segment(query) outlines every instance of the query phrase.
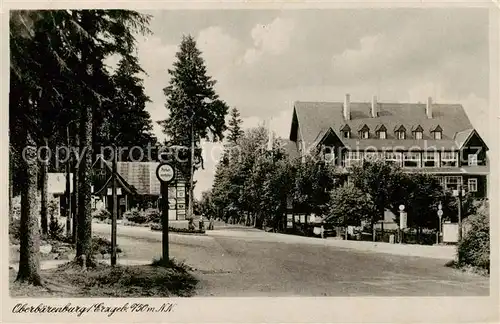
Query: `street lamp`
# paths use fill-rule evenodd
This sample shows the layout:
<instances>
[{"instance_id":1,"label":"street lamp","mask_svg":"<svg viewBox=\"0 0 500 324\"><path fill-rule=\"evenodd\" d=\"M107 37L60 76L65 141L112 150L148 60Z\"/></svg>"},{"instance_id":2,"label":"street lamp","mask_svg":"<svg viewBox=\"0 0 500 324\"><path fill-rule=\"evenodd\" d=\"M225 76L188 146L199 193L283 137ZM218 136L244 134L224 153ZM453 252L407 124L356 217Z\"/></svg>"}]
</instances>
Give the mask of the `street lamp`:
<instances>
[{"instance_id":1,"label":"street lamp","mask_svg":"<svg viewBox=\"0 0 500 324\"><path fill-rule=\"evenodd\" d=\"M462 199L465 192L461 185L458 185L456 190L453 191L453 196L456 196L458 201L458 240L457 238L458 243L460 243L462 239Z\"/></svg>"}]
</instances>

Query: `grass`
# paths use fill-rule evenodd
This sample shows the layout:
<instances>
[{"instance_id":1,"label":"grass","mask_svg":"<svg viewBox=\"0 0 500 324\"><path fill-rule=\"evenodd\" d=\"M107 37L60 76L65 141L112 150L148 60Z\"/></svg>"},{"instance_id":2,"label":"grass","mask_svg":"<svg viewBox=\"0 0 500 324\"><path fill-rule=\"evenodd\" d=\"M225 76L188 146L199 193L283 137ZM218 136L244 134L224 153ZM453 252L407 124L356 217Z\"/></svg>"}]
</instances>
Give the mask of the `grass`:
<instances>
[{"instance_id":1,"label":"grass","mask_svg":"<svg viewBox=\"0 0 500 324\"><path fill-rule=\"evenodd\" d=\"M452 260L452 261L447 262L445 266L448 267L470 274L481 275L479 276L489 277L489 273L487 269L485 269L478 267L473 266L464 264L464 265L459 266L457 261L456 260Z\"/></svg>"},{"instance_id":2,"label":"grass","mask_svg":"<svg viewBox=\"0 0 500 324\"><path fill-rule=\"evenodd\" d=\"M197 279L188 271L189 267L170 259L165 267L162 261L156 261L156 264L131 266L119 266L112 267L105 264L99 263L93 268L83 271L75 262L68 262L55 269L45 270L40 273L44 279L44 287L39 287L35 289L31 286L14 282L15 274L11 268L11 279L10 288L12 297L43 297L47 296L62 297L167 297L171 296L188 297L193 295L197 284Z\"/></svg>"}]
</instances>

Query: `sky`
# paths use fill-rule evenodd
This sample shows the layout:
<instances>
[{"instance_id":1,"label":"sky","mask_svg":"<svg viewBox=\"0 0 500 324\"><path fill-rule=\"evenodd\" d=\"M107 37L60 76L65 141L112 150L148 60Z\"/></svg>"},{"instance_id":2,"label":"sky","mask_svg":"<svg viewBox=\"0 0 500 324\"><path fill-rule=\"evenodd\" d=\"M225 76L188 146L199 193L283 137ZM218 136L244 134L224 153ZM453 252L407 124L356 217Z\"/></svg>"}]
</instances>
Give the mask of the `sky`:
<instances>
[{"instance_id":1,"label":"sky","mask_svg":"<svg viewBox=\"0 0 500 324\"><path fill-rule=\"evenodd\" d=\"M173 10L147 11L152 17L150 26L153 35L138 38L138 54L140 62L147 74L144 78L145 91L152 101L147 107L154 124L154 133L160 139L165 138L156 122L168 116L162 89L169 83L168 71L172 66L182 36L189 34L194 37L205 61L208 73L217 81L215 88L220 97L231 107L237 107L241 114L244 129L265 123L279 136L288 138L294 101L342 101L346 93L351 94L351 101L369 101L375 94L380 102L425 102L430 95L436 103L460 103L464 106L474 126L487 141L489 81L488 13L486 9L373 9L271 10ZM215 167L221 152L220 144L204 143L206 168L195 173L195 195L200 198L201 192L211 188Z\"/></svg>"}]
</instances>

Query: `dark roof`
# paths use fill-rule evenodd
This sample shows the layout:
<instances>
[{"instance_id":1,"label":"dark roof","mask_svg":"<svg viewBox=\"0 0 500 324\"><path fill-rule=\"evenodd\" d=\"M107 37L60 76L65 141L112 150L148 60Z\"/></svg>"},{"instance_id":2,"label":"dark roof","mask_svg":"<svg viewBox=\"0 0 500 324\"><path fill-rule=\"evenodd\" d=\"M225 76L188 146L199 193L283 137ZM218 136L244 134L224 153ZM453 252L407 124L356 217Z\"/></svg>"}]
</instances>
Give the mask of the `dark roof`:
<instances>
[{"instance_id":1,"label":"dark roof","mask_svg":"<svg viewBox=\"0 0 500 324\"><path fill-rule=\"evenodd\" d=\"M160 162L117 162L118 181L119 185L127 189L127 191L133 192L140 195L152 195L156 196L160 195L160 183L156 175L156 169ZM94 165L100 161L104 162L107 167L111 172L112 163L105 160L99 154L94 164ZM179 173L177 172L178 181L181 181Z\"/></svg>"},{"instance_id":2,"label":"dark roof","mask_svg":"<svg viewBox=\"0 0 500 324\"><path fill-rule=\"evenodd\" d=\"M422 127L419 125L415 126L413 126L412 129L413 132L422 132L424 131Z\"/></svg>"},{"instance_id":3,"label":"dark roof","mask_svg":"<svg viewBox=\"0 0 500 324\"><path fill-rule=\"evenodd\" d=\"M366 124L369 128L373 129L381 123L389 129L396 129L402 125L407 129L420 125L424 130L422 140L408 139L400 140L395 138L395 134L387 132L387 139L361 139L354 133L350 139L341 139L346 144L354 144L353 140L363 146L371 145L378 146L410 146L414 144L422 146L427 142L427 146L439 145L438 149L452 149L458 146L454 139L457 133L473 128L461 104L432 104L433 118L426 117L426 104L398 103L378 103L378 117L371 117L371 103L351 103L351 120L345 120L343 114L343 102L295 102L294 109L303 139L307 147L312 144L320 132L325 132L330 126L335 133L346 124L352 129L358 129ZM431 127L442 126L442 140L434 140L430 133Z\"/></svg>"},{"instance_id":4,"label":"dark roof","mask_svg":"<svg viewBox=\"0 0 500 324\"><path fill-rule=\"evenodd\" d=\"M346 124L339 130L342 131L350 131L351 129L348 124Z\"/></svg>"},{"instance_id":5,"label":"dark roof","mask_svg":"<svg viewBox=\"0 0 500 324\"><path fill-rule=\"evenodd\" d=\"M375 132L386 131L387 131L386 127L382 124L381 125L377 125L376 129L375 127Z\"/></svg>"},{"instance_id":6,"label":"dark roof","mask_svg":"<svg viewBox=\"0 0 500 324\"><path fill-rule=\"evenodd\" d=\"M361 131L369 131L369 127L365 124L364 125L360 125L360 126L358 130Z\"/></svg>"},{"instance_id":7,"label":"dark roof","mask_svg":"<svg viewBox=\"0 0 500 324\"><path fill-rule=\"evenodd\" d=\"M406 127L405 129L404 125L397 125L396 127L395 125L394 131L397 132L406 132Z\"/></svg>"},{"instance_id":8,"label":"dark roof","mask_svg":"<svg viewBox=\"0 0 500 324\"><path fill-rule=\"evenodd\" d=\"M432 126L430 130L432 132L441 132L443 131L440 125L434 125L436 126Z\"/></svg>"}]
</instances>

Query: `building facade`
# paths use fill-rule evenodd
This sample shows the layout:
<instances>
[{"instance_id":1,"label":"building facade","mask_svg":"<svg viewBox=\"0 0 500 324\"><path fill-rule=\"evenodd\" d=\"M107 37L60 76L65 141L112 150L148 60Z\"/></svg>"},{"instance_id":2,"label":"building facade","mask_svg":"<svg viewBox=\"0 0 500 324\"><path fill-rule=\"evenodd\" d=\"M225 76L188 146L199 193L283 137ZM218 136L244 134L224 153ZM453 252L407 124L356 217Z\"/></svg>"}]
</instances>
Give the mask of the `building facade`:
<instances>
[{"instance_id":1,"label":"building facade","mask_svg":"<svg viewBox=\"0 0 500 324\"><path fill-rule=\"evenodd\" d=\"M294 104L288 151L293 156L303 156L319 149L326 160L337 165L348 173L348 167L366 160L379 159L398 165L406 172L422 172L435 175L445 189L456 189L460 186L468 192L479 198L487 197L489 168L487 154L488 148L484 141L472 125L462 105L458 104L441 104L433 103L430 97L425 104L417 103L380 103L375 96L371 102L351 102L348 93L343 102L298 102Z\"/></svg>"}]
</instances>

